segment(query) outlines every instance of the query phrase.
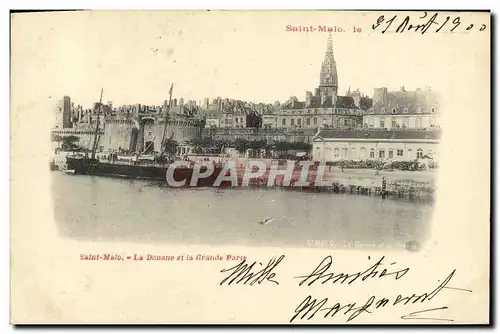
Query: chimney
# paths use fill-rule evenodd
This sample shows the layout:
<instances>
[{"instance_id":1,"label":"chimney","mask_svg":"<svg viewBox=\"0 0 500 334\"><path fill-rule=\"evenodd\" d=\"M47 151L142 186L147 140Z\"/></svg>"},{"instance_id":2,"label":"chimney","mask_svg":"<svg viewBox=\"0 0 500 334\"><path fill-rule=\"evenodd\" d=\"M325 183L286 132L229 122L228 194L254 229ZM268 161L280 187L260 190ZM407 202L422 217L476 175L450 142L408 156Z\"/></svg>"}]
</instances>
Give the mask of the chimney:
<instances>
[{"instance_id":1,"label":"chimney","mask_svg":"<svg viewBox=\"0 0 500 334\"><path fill-rule=\"evenodd\" d=\"M306 100L305 98L306 107L310 107L312 103L312 92L308 91L306 93Z\"/></svg>"},{"instance_id":2,"label":"chimney","mask_svg":"<svg viewBox=\"0 0 500 334\"><path fill-rule=\"evenodd\" d=\"M401 92L405 92L405 90L404 86L401 86L400 89Z\"/></svg>"}]
</instances>

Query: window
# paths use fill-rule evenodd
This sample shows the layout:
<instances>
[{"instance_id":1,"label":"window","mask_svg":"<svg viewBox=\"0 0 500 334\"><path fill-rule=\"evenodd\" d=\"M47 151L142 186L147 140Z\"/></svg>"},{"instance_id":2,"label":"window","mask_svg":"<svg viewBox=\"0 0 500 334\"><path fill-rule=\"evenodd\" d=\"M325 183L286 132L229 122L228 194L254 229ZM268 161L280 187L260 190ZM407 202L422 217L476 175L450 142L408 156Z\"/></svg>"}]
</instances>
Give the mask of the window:
<instances>
[{"instance_id":1,"label":"window","mask_svg":"<svg viewBox=\"0 0 500 334\"><path fill-rule=\"evenodd\" d=\"M379 150L379 158L383 159L384 157L385 159L385 150Z\"/></svg>"},{"instance_id":2,"label":"window","mask_svg":"<svg viewBox=\"0 0 500 334\"><path fill-rule=\"evenodd\" d=\"M314 125L317 125L317 119L318 118L314 117L313 122Z\"/></svg>"},{"instance_id":3,"label":"window","mask_svg":"<svg viewBox=\"0 0 500 334\"><path fill-rule=\"evenodd\" d=\"M353 148L351 150L351 159L355 159L356 157L356 150L357 149Z\"/></svg>"},{"instance_id":4,"label":"window","mask_svg":"<svg viewBox=\"0 0 500 334\"><path fill-rule=\"evenodd\" d=\"M310 118L307 118L306 121L306 125L310 125Z\"/></svg>"},{"instance_id":5,"label":"window","mask_svg":"<svg viewBox=\"0 0 500 334\"><path fill-rule=\"evenodd\" d=\"M228 124L228 119L226 118L225 120L225 124Z\"/></svg>"},{"instance_id":6,"label":"window","mask_svg":"<svg viewBox=\"0 0 500 334\"><path fill-rule=\"evenodd\" d=\"M286 119L282 119L282 125L285 126L286 126Z\"/></svg>"},{"instance_id":7,"label":"window","mask_svg":"<svg viewBox=\"0 0 500 334\"><path fill-rule=\"evenodd\" d=\"M238 124L238 120L239 122L238 118L236 118L235 123Z\"/></svg>"},{"instance_id":8,"label":"window","mask_svg":"<svg viewBox=\"0 0 500 334\"><path fill-rule=\"evenodd\" d=\"M152 134L151 130L150 132L149 130L148 135L151 136Z\"/></svg>"},{"instance_id":9,"label":"window","mask_svg":"<svg viewBox=\"0 0 500 334\"><path fill-rule=\"evenodd\" d=\"M298 125L301 126L301 119L298 119L297 122Z\"/></svg>"},{"instance_id":10,"label":"window","mask_svg":"<svg viewBox=\"0 0 500 334\"><path fill-rule=\"evenodd\" d=\"M388 152L388 158L393 158L393 153L394 153L392 149L391 148Z\"/></svg>"},{"instance_id":11,"label":"window","mask_svg":"<svg viewBox=\"0 0 500 334\"><path fill-rule=\"evenodd\" d=\"M348 120L346 119L344 119L344 126L348 126Z\"/></svg>"},{"instance_id":12,"label":"window","mask_svg":"<svg viewBox=\"0 0 500 334\"><path fill-rule=\"evenodd\" d=\"M347 157L347 148L343 148L343 153L342 157L345 158Z\"/></svg>"},{"instance_id":13,"label":"window","mask_svg":"<svg viewBox=\"0 0 500 334\"><path fill-rule=\"evenodd\" d=\"M295 124L295 119L292 118L291 121L291 126L294 126Z\"/></svg>"},{"instance_id":14,"label":"window","mask_svg":"<svg viewBox=\"0 0 500 334\"><path fill-rule=\"evenodd\" d=\"M398 149L397 152L397 156L403 156L403 149Z\"/></svg>"},{"instance_id":15,"label":"window","mask_svg":"<svg viewBox=\"0 0 500 334\"><path fill-rule=\"evenodd\" d=\"M416 118L415 125L416 128L421 128L422 126L422 122L421 118Z\"/></svg>"},{"instance_id":16,"label":"window","mask_svg":"<svg viewBox=\"0 0 500 334\"><path fill-rule=\"evenodd\" d=\"M370 158L375 158L375 153L374 149L371 149L370 152Z\"/></svg>"},{"instance_id":17,"label":"window","mask_svg":"<svg viewBox=\"0 0 500 334\"><path fill-rule=\"evenodd\" d=\"M396 113L396 109L394 107L392 110L393 115L394 114Z\"/></svg>"},{"instance_id":18,"label":"window","mask_svg":"<svg viewBox=\"0 0 500 334\"><path fill-rule=\"evenodd\" d=\"M434 113L435 112L435 108L431 108L431 112Z\"/></svg>"},{"instance_id":19,"label":"window","mask_svg":"<svg viewBox=\"0 0 500 334\"><path fill-rule=\"evenodd\" d=\"M334 157L337 157L335 158L339 157L339 148L336 147L334 150Z\"/></svg>"},{"instance_id":20,"label":"window","mask_svg":"<svg viewBox=\"0 0 500 334\"><path fill-rule=\"evenodd\" d=\"M417 152L417 159L422 159L423 155L423 153L422 149L418 149Z\"/></svg>"},{"instance_id":21,"label":"window","mask_svg":"<svg viewBox=\"0 0 500 334\"><path fill-rule=\"evenodd\" d=\"M366 157L366 149L365 147L361 147L360 150L360 158L362 159Z\"/></svg>"},{"instance_id":22,"label":"window","mask_svg":"<svg viewBox=\"0 0 500 334\"><path fill-rule=\"evenodd\" d=\"M391 124L392 126L392 128L396 128L397 127L397 123L396 120L392 120Z\"/></svg>"},{"instance_id":23,"label":"window","mask_svg":"<svg viewBox=\"0 0 500 334\"><path fill-rule=\"evenodd\" d=\"M384 128L385 127L385 123L383 119L381 119L380 122L380 128Z\"/></svg>"},{"instance_id":24,"label":"window","mask_svg":"<svg viewBox=\"0 0 500 334\"><path fill-rule=\"evenodd\" d=\"M404 109L404 113L408 113L408 107L405 107Z\"/></svg>"}]
</instances>

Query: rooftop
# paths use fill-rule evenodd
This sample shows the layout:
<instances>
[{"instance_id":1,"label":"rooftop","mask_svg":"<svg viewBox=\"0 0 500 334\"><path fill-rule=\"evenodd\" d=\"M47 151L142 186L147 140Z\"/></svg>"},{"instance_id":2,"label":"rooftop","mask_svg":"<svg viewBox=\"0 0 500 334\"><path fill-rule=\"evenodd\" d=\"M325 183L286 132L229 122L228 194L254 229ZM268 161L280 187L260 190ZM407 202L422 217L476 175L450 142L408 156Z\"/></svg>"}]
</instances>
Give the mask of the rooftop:
<instances>
[{"instance_id":1,"label":"rooftop","mask_svg":"<svg viewBox=\"0 0 500 334\"><path fill-rule=\"evenodd\" d=\"M287 109L285 110L294 109L317 108L333 108L332 97L326 97L324 103L321 103L321 97L317 96L312 96L311 100L311 104L307 107L305 101L294 101L294 103L290 100L286 102L282 105L282 109ZM372 99L365 97L361 97L360 102L360 107L357 107L354 101L353 97L347 96L337 96L336 109L361 109L365 110L369 109L372 105Z\"/></svg>"},{"instance_id":2,"label":"rooftop","mask_svg":"<svg viewBox=\"0 0 500 334\"><path fill-rule=\"evenodd\" d=\"M339 139L343 138L354 139L422 139L439 140L441 136L441 130L438 129L434 130L414 129L396 130L374 129L358 129L354 130L336 129L322 129L315 135L314 140L329 139Z\"/></svg>"},{"instance_id":3,"label":"rooftop","mask_svg":"<svg viewBox=\"0 0 500 334\"><path fill-rule=\"evenodd\" d=\"M405 91L401 91L386 92L384 100L375 99L372 112L377 113L393 113L394 108L394 113L408 113L412 114L419 113L431 113L439 110L439 101L440 97L437 92L429 90Z\"/></svg>"}]
</instances>

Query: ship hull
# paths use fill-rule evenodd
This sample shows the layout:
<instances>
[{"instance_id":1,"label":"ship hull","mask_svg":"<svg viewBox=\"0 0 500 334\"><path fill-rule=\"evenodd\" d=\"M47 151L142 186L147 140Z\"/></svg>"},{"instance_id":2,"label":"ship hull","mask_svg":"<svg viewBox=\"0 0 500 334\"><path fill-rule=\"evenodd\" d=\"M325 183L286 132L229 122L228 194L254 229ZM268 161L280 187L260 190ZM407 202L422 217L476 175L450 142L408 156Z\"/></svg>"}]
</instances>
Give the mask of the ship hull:
<instances>
[{"instance_id":1,"label":"ship hull","mask_svg":"<svg viewBox=\"0 0 500 334\"><path fill-rule=\"evenodd\" d=\"M134 165L120 164L101 162L95 159L80 158L71 158L67 157L67 170L73 170L74 174L83 175L89 175L109 177L115 177L139 179L145 179L165 182L168 186L167 179L167 174L168 166L152 166ZM176 167L173 177L175 181L182 181L186 179L185 186L191 186L191 180L194 168L182 167ZM194 186L201 187L208 187L213 185L219 174L222 168L215 168L211 176L204 178L200 178ZM205 170L202 166L201 173Z\"/></svg>"}]
</instances>

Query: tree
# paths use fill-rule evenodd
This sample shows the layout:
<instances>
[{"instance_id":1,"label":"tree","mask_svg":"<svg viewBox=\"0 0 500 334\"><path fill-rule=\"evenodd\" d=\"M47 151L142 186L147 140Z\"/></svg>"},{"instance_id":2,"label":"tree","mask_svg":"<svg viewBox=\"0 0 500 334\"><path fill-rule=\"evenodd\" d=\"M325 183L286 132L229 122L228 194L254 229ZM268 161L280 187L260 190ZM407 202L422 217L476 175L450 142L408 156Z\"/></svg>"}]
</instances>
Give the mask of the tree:
<instances>
[{"instance_id":1,"label":"tree","mask_svg":"<svg viewBox=\"0 0 500 334\"><path fill-rule=\"evenodd\" d=\"M84 149L79 145L79 137L73 135L65 136L54 135L53 137L53 141L58 142L61 148L61 150L66 151L79 151Z\"/></svg>"},{"instance_id":2,"label":"tree","mask_svg":"<svg viewBox=\"0 0 500 334\"><path fill-rule=\"evenodd\" d=\"M168 155L172 155L176 154L177 150L179 145L178 145L177 141L176 141L172 139L166 139L163 143L163 148L162 146L163 152L170 154Z\"/></svg>"},{"instance_id":3,"label":"tree","mask_svg":"<svg viewBox=\"0 0 500 334\"><path fill-rule=\"evenodd\" d=\"M234 148L241 154L245 154L250 145L248 141L244 139L238 138L233 143Z\"/></svg>"}]
</instances>

